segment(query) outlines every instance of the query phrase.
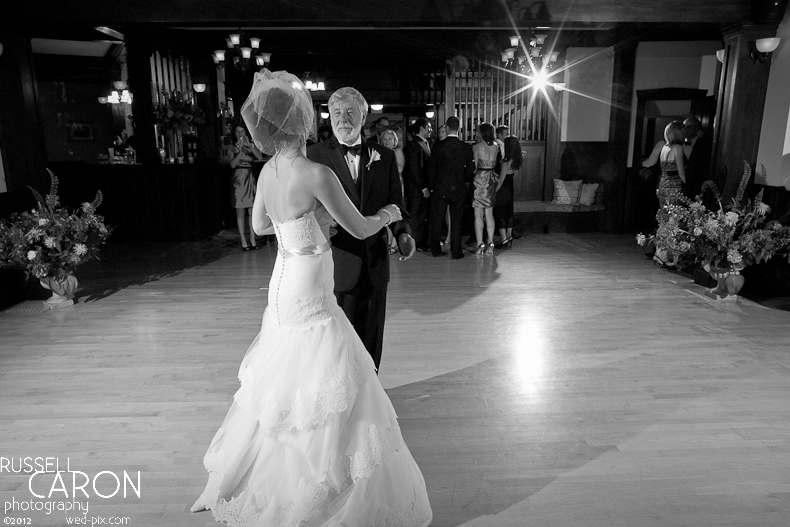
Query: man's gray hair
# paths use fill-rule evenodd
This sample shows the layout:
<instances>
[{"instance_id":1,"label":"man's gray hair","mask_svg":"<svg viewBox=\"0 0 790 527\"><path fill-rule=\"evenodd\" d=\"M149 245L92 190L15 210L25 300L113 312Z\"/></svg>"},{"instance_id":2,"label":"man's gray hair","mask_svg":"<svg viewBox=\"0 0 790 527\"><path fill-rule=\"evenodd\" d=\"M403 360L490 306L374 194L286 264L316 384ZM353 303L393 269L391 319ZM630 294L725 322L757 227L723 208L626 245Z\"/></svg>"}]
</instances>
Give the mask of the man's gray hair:
<instances>
[{"instance_id":1,"label":"man's gray hair","mask_svg":"<svg viewBox=\"0 0 790 527\"><path fill-rule=\"evenodd\" d=\"M368 103L359 91L352 87L344 87L335 91L330 97L328 101L328 106L331 110L333 106L342 102L352 102L358 107L362 116L362 121L364 124L368 111Z\"/></svg>"}]
</instances>

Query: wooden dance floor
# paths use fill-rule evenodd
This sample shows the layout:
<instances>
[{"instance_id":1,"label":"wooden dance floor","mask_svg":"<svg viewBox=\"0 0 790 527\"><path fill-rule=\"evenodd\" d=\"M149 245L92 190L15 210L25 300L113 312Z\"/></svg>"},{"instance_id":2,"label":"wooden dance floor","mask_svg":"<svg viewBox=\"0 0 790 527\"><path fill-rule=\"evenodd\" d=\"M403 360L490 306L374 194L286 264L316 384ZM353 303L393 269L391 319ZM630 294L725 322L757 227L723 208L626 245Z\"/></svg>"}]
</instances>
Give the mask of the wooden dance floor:
<instances>
[{"instance_id":1,"label":"wooden dance floor","mask_svg":"<svg viewBox=\"0 0 790 527\"><path fill-rule=\"evenodd\" d=\"M410 262L393 261L381 379L398 413L403 434L426 479L437 527L554 527L789 526L790 515L790 312L764 307L745 299L730 303L711 301L686 277L654 268L631 237L596 234L533 234L517 239L512 249L456 261L418 253ZM232 400L240 360L258 331L275 253L272 244L256 252L243 252L222 238L198 243L109 246L100 261L77 270L81 288L76 306L44 312L32 301L0 313L0 455L19 465L19 457L50 457L88 475L89 513L24 511L20 502L47 501L30 496L29 475L0 470L0 498L6 518L32 518L30 525L66 525L66 516L126 520L126 526L214 526L211 514L188 512L206 481L201 458ZM112 474L140 475L141 495L97 497L116 488ZM48 500L62 502L74 499L70 474ZM55 478L43 473L31 489L44 495Z\"/></svg>"}]
</instances>

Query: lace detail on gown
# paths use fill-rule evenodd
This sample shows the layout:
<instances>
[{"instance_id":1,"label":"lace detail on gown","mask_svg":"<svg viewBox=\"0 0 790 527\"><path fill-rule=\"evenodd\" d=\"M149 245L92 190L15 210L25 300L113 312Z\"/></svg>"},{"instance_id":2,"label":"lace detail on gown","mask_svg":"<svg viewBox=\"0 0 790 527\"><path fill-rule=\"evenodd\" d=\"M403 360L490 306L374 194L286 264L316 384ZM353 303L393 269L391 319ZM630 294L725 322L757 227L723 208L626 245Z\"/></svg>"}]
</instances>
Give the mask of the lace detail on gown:
<instances>
[{"instance_id":1,"label":"lace detail on gown","mask_svg":"<svg viewBox=\"0 0 790 527\"><path fill-rule=\"evenodd\" d=\"M326 374L320 381L317 392L306 394L298 389L287 404L279 404L272 398L262 398L257 396L256 391L255 372L243 362L239 372L240 387L234 396L236 403L254 417L264 429L273 431L294 430L304 430L323 424L329 415L344 412L353 404L359 389L367 380L366 371L371 369L370 361L364 361L365 357L349 356L348 374L344 378Z\"/></svg>"},{"instance_id":2,"label":"lace detail on gown","mask_svg":"<svg viewBox=\"0 0 790 527\"><path fill-rule=\"evenodd\" d=\"M280 223L273 221L278 243L279 252L272 278L269 296L269 304L275 312L278 325L294 329L306 329L316 324L326 322L338 309L333 293L334 279L326 270L329 266L323 260L319 266L309 259L331 259L331 252L312 210L299 217L288 219Z\"/></svg>"}]
</instances>

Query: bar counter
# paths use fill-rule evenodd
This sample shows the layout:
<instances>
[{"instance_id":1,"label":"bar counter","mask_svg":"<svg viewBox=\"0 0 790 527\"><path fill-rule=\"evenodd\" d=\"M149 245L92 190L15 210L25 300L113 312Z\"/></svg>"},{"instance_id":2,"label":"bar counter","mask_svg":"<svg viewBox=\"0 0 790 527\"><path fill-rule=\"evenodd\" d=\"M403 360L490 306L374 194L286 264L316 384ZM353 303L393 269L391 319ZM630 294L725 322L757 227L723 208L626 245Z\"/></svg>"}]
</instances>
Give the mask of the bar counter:
<instances>
[{"instance_id":1,"label":"bar counter","mask_svg":"<svg viewBox=\"0 0 790 527\"><path fill-rule=\"evenodd\" d=\"M111 238L117 240L196 241L215 234L227 227L235 226L235 211L230 205L230 191L231 170L229 166L215 163L207 164L156 164L152 165L130 164L92 164L81 162L60 162L47 165L59 179L59 193L62 203L70 207L78 207L81 203L93 200L98 189L102 191L104 199L97 212L105 217L106 223L115 227Z\"/></svg>"}]
</instances>

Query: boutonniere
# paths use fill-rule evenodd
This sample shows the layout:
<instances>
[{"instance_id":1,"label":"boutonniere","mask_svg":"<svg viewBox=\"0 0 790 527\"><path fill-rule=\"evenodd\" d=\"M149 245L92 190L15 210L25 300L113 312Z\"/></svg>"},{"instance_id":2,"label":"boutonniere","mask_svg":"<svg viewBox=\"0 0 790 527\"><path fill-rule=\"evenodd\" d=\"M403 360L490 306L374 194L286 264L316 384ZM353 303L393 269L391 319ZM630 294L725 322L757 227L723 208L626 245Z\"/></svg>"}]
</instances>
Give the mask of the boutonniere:
<instances>
[{"instance_id":1,"label":"boutonniere","mask_svg":"<svg viewBox=\"0 0 790 527\"><path fill-rule=\"evenodd\" d=\"M381 159L380 153L376 150L371 148L369 150L369 160L367 164L366 165L366 169L370 169L372 163L373 163Z\"/></svg>"}]
</instances>

